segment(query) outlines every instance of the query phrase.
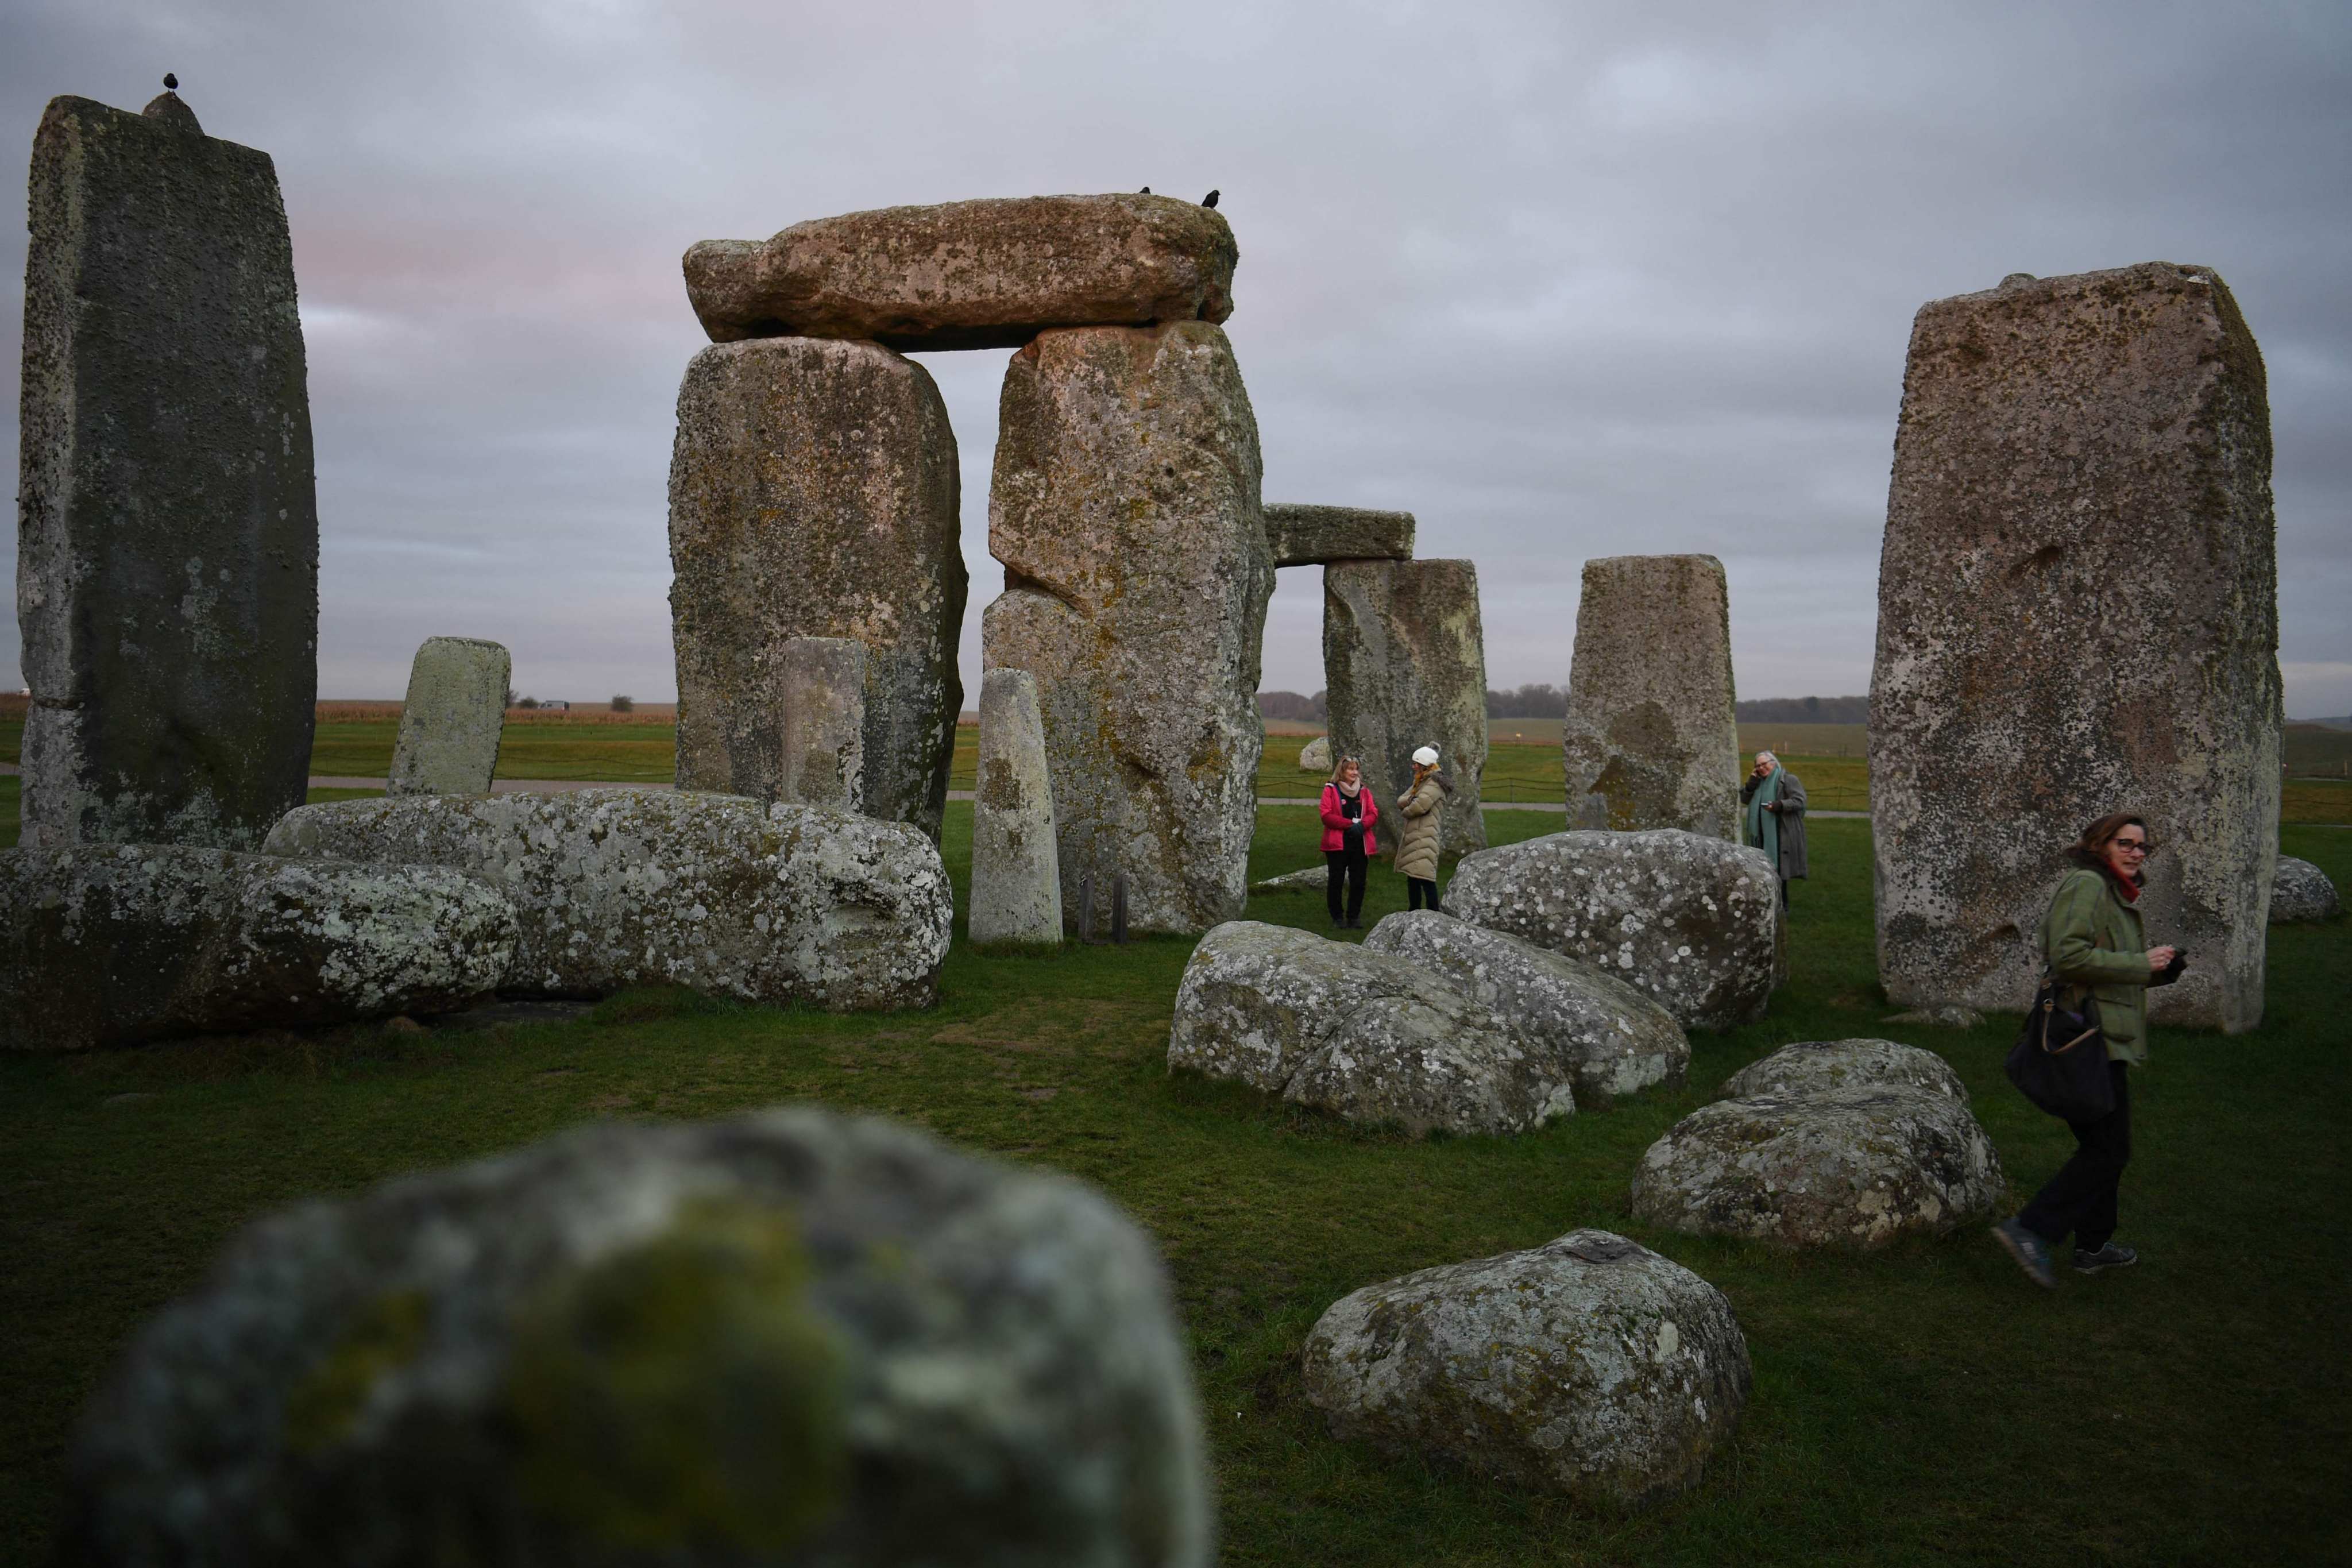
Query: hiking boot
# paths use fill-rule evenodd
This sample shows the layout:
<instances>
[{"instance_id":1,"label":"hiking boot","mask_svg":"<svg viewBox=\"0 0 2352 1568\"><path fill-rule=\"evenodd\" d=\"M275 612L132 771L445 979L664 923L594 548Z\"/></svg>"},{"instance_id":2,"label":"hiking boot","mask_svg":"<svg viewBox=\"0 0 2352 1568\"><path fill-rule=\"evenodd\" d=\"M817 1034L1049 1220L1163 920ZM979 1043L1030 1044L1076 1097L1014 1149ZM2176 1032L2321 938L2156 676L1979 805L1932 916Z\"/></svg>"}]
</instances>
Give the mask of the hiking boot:
<instances>
[{"instance_id":1,"label":"hiking boot","mask_svg":"<svg viewBox=\"0 0 2352 1568\"><path fill-rule=\"evenodd\" d=\"M2076 1272L2086 1275L2133 1266L2138 1259L2135 1249L2121 1246L2110 1240L2095 1252L2078 1248L2074 1251L2073 1267Z\"/></svg>"},{"instance_id":2,"label":"hiking boot","mask_svg":"<svg viewBox=\"0 0 2352 1568\"><path fill-rule=\"evenodd\" d=\"M2011 1217L1991 1227L1992 1236L2011 1256L2030 1279L2045 1289L2055 1288L2056 1281L2050 1259L2048 1245L2038 1236Z\"/></svg>"}]
</instances>

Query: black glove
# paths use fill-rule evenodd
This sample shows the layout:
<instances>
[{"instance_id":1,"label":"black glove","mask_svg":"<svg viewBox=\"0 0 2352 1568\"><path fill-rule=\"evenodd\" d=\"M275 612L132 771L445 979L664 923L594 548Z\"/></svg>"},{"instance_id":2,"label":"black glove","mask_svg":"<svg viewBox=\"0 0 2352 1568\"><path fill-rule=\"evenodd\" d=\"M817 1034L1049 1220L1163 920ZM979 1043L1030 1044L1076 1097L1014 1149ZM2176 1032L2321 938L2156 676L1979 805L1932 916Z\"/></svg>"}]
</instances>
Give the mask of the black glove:
<instances>
[{"instance_id":1,"label":"black glove","mask_svg":"<svg viewBox=\"0 0 2352 1568\"><path fill-rule=\"evenodd\" d=\"M2150 982L2151 987L2166 985L2175 983L2186 969L2188 953L2186 949L2177 949L2173 956L2164 970L2160 971Z\"/></svg>"}]
</instances>

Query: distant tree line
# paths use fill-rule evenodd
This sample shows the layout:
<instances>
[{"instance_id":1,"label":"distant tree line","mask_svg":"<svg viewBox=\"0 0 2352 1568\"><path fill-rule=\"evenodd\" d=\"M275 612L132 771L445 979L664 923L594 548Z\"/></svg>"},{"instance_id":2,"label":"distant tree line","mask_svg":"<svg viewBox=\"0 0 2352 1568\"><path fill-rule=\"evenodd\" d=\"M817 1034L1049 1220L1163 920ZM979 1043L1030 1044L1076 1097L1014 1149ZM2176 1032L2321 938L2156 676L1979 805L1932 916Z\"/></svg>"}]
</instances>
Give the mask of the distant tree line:
<instances>
[{"instance_id":1,"label":"distant tree line","mask_svg":"<svg viewBox=\"0 0 2352 1568\"><path fill-rule=\"evenodd\" d=\"M1867 724L1869 700L1866 695L1755 700L1736 704L1737 718L1742 722L1795 722ZM1488 690L1485 699L1489 719L1559 719L1566 714L1566 692L1549 683L1528 683L1508 691ZM1310 697L1289 691L1260 691L1256 701L1263 719L1318 723L1328 718L1327 693L1318 690Z\"/></svg>"},{"instance_id":2,"label":"distant tree line","mask_svg":"<svg viewBox=\"0 0 2352 1568\"><path fill-rule=\"evenodd\" d=\"M1257 692L1257 702L1262 718L1284 721L1321 722L1328 718L1326 692L1318 690L1310 697L1285 690Z\"/></svg>"},{"instance_id":3,"label":"distant tree line","mask_svg":"<svg viewBox=\"0 0 2352 1568\"><path fill-rule=\"evenodd\" d=\"M1746 700L1736 703L1736 718L1742 722L1802 722L1837 724L1867 724L1869 721L1869 698L1865 696L1812 697Z\"/></svg>"},{"instance_id":4,"label":"distant tree line","mask_svg":"<svg viewBox=\"0 0 2352 1568\"><path fill-rule=\"evenodd\" d=\"M1566 695L1560 689L1547 683L1524 684L1511 691L1486 690L1486 709L1488 718L1563 719L1566 712Z\"/></svg>"}]
</instances>

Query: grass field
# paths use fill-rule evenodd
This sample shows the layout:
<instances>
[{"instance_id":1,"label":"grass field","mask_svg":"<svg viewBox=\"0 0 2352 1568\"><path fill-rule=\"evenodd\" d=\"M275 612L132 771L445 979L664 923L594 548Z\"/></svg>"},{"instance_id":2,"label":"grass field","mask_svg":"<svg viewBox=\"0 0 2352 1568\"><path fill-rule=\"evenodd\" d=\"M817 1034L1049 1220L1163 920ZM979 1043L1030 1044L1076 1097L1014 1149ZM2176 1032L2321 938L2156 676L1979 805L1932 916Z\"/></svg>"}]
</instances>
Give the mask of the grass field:
<instances>
[{"instance_id":1,"label":"grass field","mask_svg":"<svg viewBox=\"0 0 2352 1568\"><path fill-rule=\"evenodd\" d=\"M2136 1094L2138 1156L2126 1184L2124 1237L2145 1252L2138 1270L2035 1293L1978 1229L1870 1257L1797 1256L1651 1230L1629 1218L1625 1185L1639 1152L1738 1068L1786 1040L1880 1034L1939 1049L1965 1078L2020 1194L2056 1166L2069 1140L2001 1083L2008 1020L1959 1035L1889 1025L1873 978L1867 825L1825 819L1813 829L1814 879L1796 890L1790 983L1760 1024L1696 1041L1689 1088L1622 1100L1522 1139L1403 1142L1163 1069L1171 1002L1190 942L1166 939L1024 959L952 952L933 1013L857 1018L716 1005L663 991L613 997L584 1022L409 1037L366 1027L0 1062L0 1561L42 1561L69 1419L138 1321L186 1289L236 1227L283 1204L486 1153L597 1118L699 1118L789 1100L899 1116L961 1143L1099 1183L1159 1240L1176 1282L1216 1466L1224 1562L1236 1564L2322 1563L2352 1556L2342 1481L2352 1455L2344 1124L2352 1074L2340 1022L2352 974L2352 923L2273 931L2269 1019L2241 1038L2161 1030ZM1700 1272L1730 1296L1755 1359L1756 1390L1737 1436L1693 1493L1638 1517L1587 1510L1331 1439L1300 1394L1297 1352L1317 1315L1346 1290L1411 1269L1540 1243L1582 1224L1625 1231ZM1253 874L1314 863L1312 812L1262 810ZM2286 847L2352 880L2352 834L2291 828ZM1318 927L1320 899L1297 893L1256 900L1252 917ZM971 808L955 805L944 847L962 902ZM1547 827L1538 813L1491 813L1498 843ZM1376 871L1370 917L1400 906L1402 883Z\"/></svg>"}]
</instances>

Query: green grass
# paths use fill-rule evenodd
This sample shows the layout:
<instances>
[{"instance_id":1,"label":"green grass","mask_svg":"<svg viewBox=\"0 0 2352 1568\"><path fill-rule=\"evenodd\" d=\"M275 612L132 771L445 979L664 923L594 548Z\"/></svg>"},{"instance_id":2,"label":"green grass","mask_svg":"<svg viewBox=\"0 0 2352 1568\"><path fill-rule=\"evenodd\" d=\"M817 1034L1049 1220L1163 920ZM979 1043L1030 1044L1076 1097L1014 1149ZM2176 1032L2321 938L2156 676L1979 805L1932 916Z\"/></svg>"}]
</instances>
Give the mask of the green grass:
<instances>
[{"instance_id":1,"label":"green grass","mask_svg":"<svg viewBox=\"0 0 2352 1568\"><path fill-rule=\"evenodd\" d=\"M787 1100L894 1115L964 1144L1099 1183L1157 1237L1173 1272L1214 1454L1225 1562L1255 1564L2320 1562L2352 1556L2342 1498L2352 1426L2344 1123L2352 1073L2340 1024L2352 985L2352 923L2273 931L2269 1020L2246 1037L2160 1031L2137 1097L2138 1157L2126 1183L2124 1238L2144 1249L2138 1270L2035 1293L1978 1229L1867 1257L1795 1255L1650 1230L1627 1215L1626 1181L1642 1150L1737 1068L1787 1040L1882 1034L1941 1050L1967 1080L2021 1195L2059 1163L2069 1139L2005 1088L2006 1020L1961 1035L1889 1025L1873 977L1867 824L1825 819L1813 827L1814 879L1797 888L1791 983L1759 1025L1696 1041L1689 1088L1628 1100L1521 1139L1403 1142L1163 1068L1171 1002L1191 943L1168 938L1030 958L951 952L935 1012L866 1018L716 1005L664 991L613 997L585 1022L408 1038L367 1027L0 1062L0 1556L37 1562L51 1527L67 1424L136 1324L199 1278L236 1227L284 1204L487 1153L602 1117L699 1118ZM1594 1512L1332 1439L1299 1394L1298 1348L1318 1314L1346 1290L1414 1268L1538 1244L1581 1224L1623 1230L1696 1269L1729 1295L1755 1357L1756 1390L1738 1435L1694 1492L1639 1517ZM1261 810L1254 877L1316 863L1311 811ZM2352 885L2352 834L2301 828L2285 844ZM1318 894L1258 899L1253 917L1319 928ZM950 806L944 848L961 895L970 846L970 807ZM1548 827L1538 813L1491 813L1497 843ZM1369 917L1401 906L1402 879L1375 868Z\"/></svg>"}]
</instances>

